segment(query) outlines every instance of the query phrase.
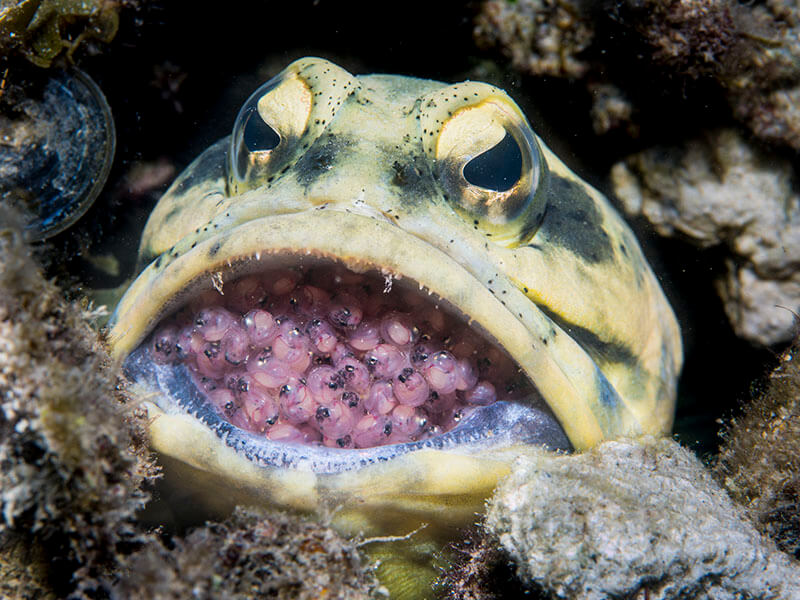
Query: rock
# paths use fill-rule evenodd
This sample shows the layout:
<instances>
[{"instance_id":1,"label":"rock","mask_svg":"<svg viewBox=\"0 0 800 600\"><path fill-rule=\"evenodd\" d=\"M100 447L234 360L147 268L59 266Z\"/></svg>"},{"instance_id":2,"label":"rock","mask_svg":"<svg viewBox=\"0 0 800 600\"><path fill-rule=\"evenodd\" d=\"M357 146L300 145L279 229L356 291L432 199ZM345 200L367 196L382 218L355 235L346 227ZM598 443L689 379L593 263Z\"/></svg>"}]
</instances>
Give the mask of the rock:
<instances>
[{"instance_id":1,"label":"rock","mask_svg":"<svg viewBox=\"0 0 800 600\"><path fill-rule=\"evenodd\" d=\"M783 158L765 153L743 140L735 130L717 130L679 147L649 149L613 166L611 177L614 190L628 215L643 216L664 236L679 236L704 248L720 245L726 245L731 255L717 285L724 302L726 312L737 334L755 343L769 345L788 341L793 337L794 325L792 311L800 312L800 193L794 186L794 173L791 163Z\"/></svg>"},{"instance_id":2,"label":"rock","mask_svg":"<svg viewBox=\"0 0 800 600\"><path fill-rule=\"evenodd\" d=\"M583 13L580 1L531 0L520 0L516 3L503 0L490 0L483 4L475 22L474 36L479 47L498 49L510 59L514 68L530 74L577 78L583 76L590 67L581 60L580 55L591 43L594 33L589 20Z\"/></svg>"},{"instance_id":3,"label":"rock","mask_svg":"<svg viewBox=\"0 0 800 600\"><path fill-rule=\"evenodd\" d=\"M103 587L104 570L115 564L117 546L138 544L146 534L135 530L135 514L150 497L144 486L153 482L159 474L146 445L146 416L123 391L100 336L88 325L92 314L75 303L68 303L54 284L44 278L23 238L20 217L0 204L0 572L6 585L16 581L13 597L43 597L50 594L49 585L57 598L72 592L88 598Z\"/></svg>"},{"instance_id":4,"label":"rock","mask_svg":"<svg viewBox=\"0 0 800 600\"><path fill-rule=\"evenodd\" d=\"M691 97L693 89L707 96L710 82L734 116L764 142L800 149L800 5L794 0L773 0L749 4L732 0L626 0L601 2L540 0L484 0L475 19L474 37L479 47L497 49L522 73L584 80L595 99L592 118L596 133L603 134L616 124L637 128L630 120L630 109L643 113L650 111L649 105L634 105L625 99L626 93L614 94L610 105L605 93L595 94L596 85L618 87L638 95L637 87L654 84L665 91L679 90ZM632 55L639 58L628 67L620 69Z\"/></svg>"},{"instance_id":5,"label":"rock","mask_svg":"<svg viewBox=\"0 0 800 600\"><path fill-rule=\"evenodd\" d=\"M767 2L747 4L730 0L627 0L615 4L614 17L629 33L638 37L654 64L663 69L676 82L691 80L714 80L725 96L735 117L748 126L755 136L766 142L800 149L800 113L797 102L800 91L800 7L794 0L771 0Z\"/></svg>"},{"instance_id":6,"label":"rock","mask_svg":"<svg viewBox=\"0 0 800 600\"><path fill-rule=\"evenodd\" d=\"M519 578L557 597L587 600L614 598L682 599L687 598L800 598L800 568L754 528L742 508L735 504L692 453L669 439L609 441L584 454L564 456L546 452L519 461L491 499L486 526L517 564Z\"/></svg>"}]
</instances>

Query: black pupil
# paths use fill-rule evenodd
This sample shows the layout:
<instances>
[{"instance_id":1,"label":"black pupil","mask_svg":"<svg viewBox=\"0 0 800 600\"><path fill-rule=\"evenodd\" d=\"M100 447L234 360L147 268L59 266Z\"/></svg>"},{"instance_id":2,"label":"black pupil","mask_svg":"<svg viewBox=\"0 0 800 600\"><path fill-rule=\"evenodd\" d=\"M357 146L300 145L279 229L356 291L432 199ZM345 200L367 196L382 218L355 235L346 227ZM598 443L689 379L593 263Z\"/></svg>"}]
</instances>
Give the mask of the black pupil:
<instances>
[{"instance_id":1,"label":"black pupil","mask_svg":"<svg viewBox=\"0 0 800 600\"><path fill-rule=\"evenodd\" d=\"M519 146L514 138L507 131L505 137L495 146L470 160L464 167L463 175L467 182L478 187L501 192L511 189L520 179L522 167L522 156Z\"/></svg>"},{"instance_id":2,"label":"black pupil","mask_svg":"<svg viewBox=\"0 0 800 600\"><path fill-rule=\"evenodd\" d=\"M275 130L266 123L260 116L257 111L253 110L248 117L244 128L243 137L243 141L245 148L250 152L273 150L280 143L280 137Z\"/></svg>"}]
</instances>

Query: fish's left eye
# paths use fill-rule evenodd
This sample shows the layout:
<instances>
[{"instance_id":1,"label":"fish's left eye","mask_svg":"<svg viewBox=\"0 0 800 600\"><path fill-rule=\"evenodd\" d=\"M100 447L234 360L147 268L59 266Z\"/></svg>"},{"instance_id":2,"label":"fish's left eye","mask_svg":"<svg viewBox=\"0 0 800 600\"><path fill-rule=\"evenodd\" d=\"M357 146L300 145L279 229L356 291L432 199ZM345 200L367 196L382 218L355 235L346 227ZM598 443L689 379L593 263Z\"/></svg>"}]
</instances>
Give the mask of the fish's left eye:
<instances>
[{"instance_id":1,"label":"fish's left eye","mask_svg":"<svg viewBox=\"0 0 800 600\"><path fill-rule=\"evenodd\" d=\"M537 229L543 216L545 203L540 185L546 169L536 136L518 106L501 91L486 84L468 82L444 88L422 99L420 111L420 127L425 150L435 161L436 174L446 199L471 228L483 233L494 242L510 248L525 242Z\"/></svg>"}]
</instances>

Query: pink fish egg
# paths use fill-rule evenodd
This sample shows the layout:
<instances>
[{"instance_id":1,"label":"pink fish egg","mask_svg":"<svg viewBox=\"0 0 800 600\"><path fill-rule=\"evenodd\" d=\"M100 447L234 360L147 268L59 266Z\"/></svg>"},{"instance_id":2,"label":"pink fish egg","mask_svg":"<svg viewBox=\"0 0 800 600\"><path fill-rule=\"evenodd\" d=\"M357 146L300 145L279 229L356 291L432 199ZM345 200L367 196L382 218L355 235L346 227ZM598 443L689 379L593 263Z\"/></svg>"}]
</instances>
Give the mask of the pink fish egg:
<instances>
[{"instance_id":1,"label":"pink fish egg","mask_svg":"<svg viewBox=\"0 0 800 600\"><path fill-rule=\"evenodd\" d=\"M314 318L307 323L306 332L312 345L314 350L324 355L329 354L335 349L338 342L336 333L330 323L324 320L318 318Z\"/></svg>"},{"instance_id":2,"label":"pink fish egg","mask_svg":"<svg viewBox=\"0 0 800 600\"><path fill-rule=\"evenodd\" d=\"M423 405L428 399L430 392L429 386L425 379L420 373L409 367L407 367L392 381L393 393L399 403L407 406L416 407Z\"/></svg>"},{"instance_id":3,"label":"pink fish egg","mask_svg":"<svg viewBox=\"0 0 800 600\"><path fill-rule=\"evenodd\" d=\"M357 326L348 336L348 344L356 350L361 351L371 350L379 344L381 339L379 327L374 321L364 321Z\"/></svg>"},{"instance_id":4,"label":"pink fish egg","mask_svg":"<svg viewBox=\"0 0 800 600\"><path fill-rule=\"evenodd\" d=\"M237 366L241 365L248 357L250 348L249 339L244 329L239 324L234 323L228 330L221 342L221 350L224 354L224 358L230 365Z\"/></svg>"},{"instance_id":5,"label":"pink fish egg","mask_svg":"<svg viewBox=\"0 0 800 600\"><path fill-rule=\"evenodd\" d=\"M315 401L324 405L329 405L334 402L342 391L343 384L338 377L336 370L333 367L326 365L313 368L307 378L307 386Z\"/></svg>"},{"instance_id":6,"label":"pink fish egg","mask_svg":"<svg viewBox=\"0 0 800 600\"><path fill-rule=\"evenodd\" d=\"M221 340L230 326L234 323L236 319L232 313L226 309L220 306L205 308L198 312L194 319L195 329L206 341L213 342Z\"/></svg>"},{"instance_id":7,"label":"pink fish egg","mask_svg":"<svg viewBox=\"0 0 800 600\"><path fill-rule=\"evenodd\" d=\"M345 292L337 294L333 299L328 314L328 318L333 325L340 328L355 328L361 321L363 316L363 312L360 301L352 294Z\"/></svg>"},{"instance_id":8,"label":"pink fish egg","mask_svg":"<svg viewBox=\"0 0 800 600\"><path fill-rule=\"evenodd\" d=\"M494 403L497 399L495 387L488 381L483 380L479 382L471 389L464 394L464 398L467 403L474 405L485 406Z\"/></svg>"},{"instance_id":9,"label":"pink fish egg","mask_svg":"<svg viewBox=\"0 0 800 600\"><path fill-rule=\"evenodd\" d=\"M298 425L309 421L314 415L318 405L305 385L296 378L292 378L280 388L278 399L280 407L280 411L286 421L291 424Z\"/></svg>"},{"instance_id":10,"label":"pink fish egg","mask_svg":"<svg viewBox=\"0 0 800 600\"><path fill-rule=\"evenodd\" d=\"M272 314L265 310L259 309L255 309L248 312L242 319L242 324L251 344L256 347L263 348L269 346L279 331Z\"/></svg>"},{"instance_id":11,"label":"pink fish egg","mask_svg":"<svg viewBox=\"0 0 800 600\"><path fill-rule=\"evenodd\" d=\"M301 277L300 274L294 271L286 269L282 269L273 273L272 278L269 288L272 293L279 296L288 294L294 290Z\"/></svg>"},{"instance_id":12,"label":"pink fish egg","mask_svg":"<svg viewBox=\"0 0 800 600\"><path fill-rule=\"evenodd\" d=\"M375 416L388 414L394 407L398 403L393 394L393 390L391 382L385 381L378 381L373 384L363 402L364 408Z\"/></svg>"},{"instance_id":13,"label":"pink fish egg","mask_svg":"<svg viewBox=\"0 0 800 600\"><path fill-rule=\"evenodd\" d=\"M178 330L173 326L167 326L157 330L153 336L152 341L152 355L155 361L162 364L170 363L178 359L177 352L175 346L178 336Z\"/></svg>"},{"instance_id":14,"label":"pink fish egg","mask_svg":"<svg viewBox=\"0 0 800 600\"><path fill-rule=\"evenodd\" d=\"M268 425L272 425L277 421L278 415L278 410L277 405L273 397L268 390L254 381L249 383L245 389L239 392L239 399L242 409L246 414L253 425L256 429L263 429Z\"/></svg>"},{"instance_id":15,"label":"pink fish egg","mask_svg":"<svg viewBox=\"0 0 800 600\"><path fill-rule=\"evenodd\" d=\"M315 416L316 426L324 437L338 439L350 433L354 424L354 419L353 415L346 405L340 401L336 401L327 406L319 406L316 411Z\"/></svg>"},{"instance_id":16,"label":"pink fish egg","mask_svg":"<svg viewBox=\"0 0 800 600\"><path fill-rule=\"evenodd\" d=\"M368 370L366 366L352 355L346 355L337 360L334 364L334 368L339 376L340 380L344 383L345 388L360 393L364 393L368 391L371 383L371 378Z\"/></svg>"},{"instance_id":17,"label":"pink fish egg","mask_svg":"<svg viewBox=\"0 0 800 600\"><path fill-rule=\"evenodd\" d=\"M431 355L423 368L424 375L431 389L438 392L446 394L455 391L457 382L456 365L456 361L452 354L446 351L441 351Z\"/></svg>"},{"instance_id":18,"label":"pink fish egg","mask_svg":"<svg viewBox=\"0 0 800 600\"><path fill-rule=\"evenodd\" d=\"M379 345L365 353L364 359L368 367L377 378L392 378L401 372L404 367L408 366L408 357L394 346L389 344L379 344Z\"/></svg>"},{"instance_id":19,"label":"pink fish egg","mask_svg":"<svg viewBox=\"0 0 800 600\"><path fill-rule=\"evenodd\" d=\"M420 434L427 423L427 416L421 411L410 406L399 404L392 411L390 416L392 424L392 431L395 436L402 436L405 441L413 441Z\"/></svg>"},{"instance_id":20,"label":"pink fish egg","mask_svg":"<svg viewBox=\"0 0 800 600\"><path fill-rule=\"evenodd\" d=\"M296 303L295 308L296 312L306 318L325 318L330 302L330 294L320 288L310 285L302 285L293 291L293 297Z\"/></svg>"},{"instance_id":21,"label":"pink fish egg","mask_svg":"<svg viewBox=\"0 0 800 600\"><path fill-rule=\"evenodd\" d=\"M382 319L380 328L381 334L384 340L397 346L406 346L415 342L418 334L415 327L412 324L409 316L401 313L394 312L389 314Z\"/></svg>"},{"instance_id":22,"label":"pink fish egg","mask_svg":"<svg viewBox=\"0 0 800 600\"><path fill-rule=\"evenodd\" d=\"M360 448L367 448L382 445L388 439L391 432L391 422L387 416L375 416L368 414L363 416L357 421L350 434L355 447Z\"/></svg>"},{"instance_id":23,"label":"pink fish egg","mask_svg":"<svg viewBox=\"0 0 800 600\"><path fill-rule=\"evenodd\" d=\"M287 383L290 377L290 370L285 363L274 357L270 357L263 361L249 361L247 367L248 373L261 385L269 389L276 389Z\"/></svg>"},{"instance_id":24,"label":"pink fish egg","mask_svg":"<svg viewBox=\"0 0 800 600\"><path fill-rule=\"evenodd\" d=\"M477 371L470 361L465 359L457 359L456 364L456 389L463 391L471 389L477 384L478 376Z\"/></svg>"},{"instance_id":25,"label":"pink fish egg","mask_svg":"<svg viewBox=\"0 0 800 600\"><path fill-rule=\"evenodd\" d=\"M244 313L255 307L260 307L264 305L268 298L267 286L258 276L251 276L242 278L233 283L230 289L226 286L226 291L227 305L230 310L240 313Z\"/></svg>"},{"instance_id":26,"label":"pink fish egg","mask_svg":"<svg viewBox=\"0 0 800 600\"><path fill-rule=\"evenodd\" d=\"M302 444L305 443L306 436L302 430L288 423L277 423L268 429L266 434L267 438L272 441L286 443Z\"/></svg>"},{"instance_id":27,"label":"pink fish egg","mask_svg":"<svg viewBox=\"0 0 800 600\"><path fill-rule=\"evenodd\" d=\"M346 449L353 448L354 446L353 440L351 435L347 434L343 436L338 438L323 437L322 442L324 446L334 448Z\"/></svg>"}]
</instances>

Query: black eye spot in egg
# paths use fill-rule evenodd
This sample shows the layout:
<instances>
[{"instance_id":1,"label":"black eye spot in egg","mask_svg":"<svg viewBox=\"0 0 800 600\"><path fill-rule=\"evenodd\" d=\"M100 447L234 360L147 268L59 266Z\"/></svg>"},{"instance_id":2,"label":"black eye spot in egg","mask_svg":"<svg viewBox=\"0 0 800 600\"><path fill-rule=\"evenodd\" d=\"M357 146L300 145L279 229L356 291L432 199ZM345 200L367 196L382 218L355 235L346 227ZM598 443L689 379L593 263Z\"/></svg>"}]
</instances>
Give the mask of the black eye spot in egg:
<instances>
[{"instance_id":1,"label":"black eye spot in egg","mask_svg":"<svg viewBox=\"0 0 800 600\"><path fill-rule=\"evenodd\" d=\"M280 143L280 137L276 131L262 119L258 112L254 111L250 113L244 128L242 141L245 147L249 152L266 151L274 149Z\"/></svg>"},{"instance_id":2,"label":"black eye spot in egg","mask_svg":"<svg viewBox=\"0 0 800 600\"><path fill-rule=\"evenodd\" d=\"M470 160L463 168L463 176L468 183L486 189L502 192L509 190L518 182L521 176L522 164L522 155L517 141L507 132L504 138L498 144Z\"/></svg>"}]
</instances>

